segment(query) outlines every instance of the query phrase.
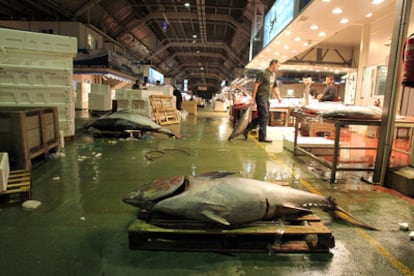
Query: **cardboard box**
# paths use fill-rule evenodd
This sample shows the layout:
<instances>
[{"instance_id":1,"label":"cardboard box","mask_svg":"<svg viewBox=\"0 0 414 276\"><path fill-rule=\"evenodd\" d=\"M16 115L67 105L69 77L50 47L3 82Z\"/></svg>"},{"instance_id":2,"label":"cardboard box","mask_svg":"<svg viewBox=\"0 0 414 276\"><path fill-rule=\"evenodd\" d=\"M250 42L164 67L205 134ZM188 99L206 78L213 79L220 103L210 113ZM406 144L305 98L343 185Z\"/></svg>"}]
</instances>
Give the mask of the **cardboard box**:
<instances>
[{"instance_id":1,"label":"cardboard box","mask_svg":"<svg viewBox=\"0 0 414 276\"><path fill-rule=\"evenodd\" d=\"M10 172L10 168L9 164L8 153L6 152L0 152L0 192L2 191L6 191L7 189L8 180Z\"/></svg>"}]
</instances>

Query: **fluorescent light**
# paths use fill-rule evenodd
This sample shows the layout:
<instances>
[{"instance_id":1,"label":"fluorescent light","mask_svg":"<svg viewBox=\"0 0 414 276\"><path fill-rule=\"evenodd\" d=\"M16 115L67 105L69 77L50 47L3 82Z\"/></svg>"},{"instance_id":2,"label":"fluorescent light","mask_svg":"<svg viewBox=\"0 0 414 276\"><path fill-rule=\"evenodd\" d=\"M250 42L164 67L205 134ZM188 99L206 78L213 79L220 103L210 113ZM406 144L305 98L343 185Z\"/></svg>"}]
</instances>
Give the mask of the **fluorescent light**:
<instances>
[{"instance_id":1,"label":"fluorescent light","mask_svg":"<svg viewBox=\"0 0 414 276\"><path fill-rule=\"evenodd\" d=\"M376 5L380 4L384 2L384 0L372 0L372 4Z\"/></svg>"},{"instance_id":2,"label":"fluorescent light","mask_svg":"<svg viewBox=\"0 0 414 276\"><path fill-rule=\"evenodd\" d=\"M344 11L340 8L336 8L332 10L332 14L340 14Z\"/></svg>"},{"instance_id":3,"label":"fluorescent light","mask_svg":"<svg viewBox=\"0 0 414 276\"><path fill-rule=\"evenodd\" d=\"M323 37L321 36L326 36L326 33L325 32L321 32L317 35L319 36Z\"/></svg>"},{"instance_id":4,"label":"fluorescent light","mask_svg":"<svg viewBox=\"0 0 414 276\"><path fill-rule=\"evenodd\" d=\"M316 25L311 25L310 28L312 30L317 30L319 27Z\"/></svg>"},{"instance_id":5,"label":"fluorescent light","mask_svg":"<svg viewBox=\"0 0 414 276\"><path fill-rule=\"evenodd\" d=\"M346 18L344 18L339 21L341 24L345 24L349 22L350 21Z\"/></svg>"}]
</instances>

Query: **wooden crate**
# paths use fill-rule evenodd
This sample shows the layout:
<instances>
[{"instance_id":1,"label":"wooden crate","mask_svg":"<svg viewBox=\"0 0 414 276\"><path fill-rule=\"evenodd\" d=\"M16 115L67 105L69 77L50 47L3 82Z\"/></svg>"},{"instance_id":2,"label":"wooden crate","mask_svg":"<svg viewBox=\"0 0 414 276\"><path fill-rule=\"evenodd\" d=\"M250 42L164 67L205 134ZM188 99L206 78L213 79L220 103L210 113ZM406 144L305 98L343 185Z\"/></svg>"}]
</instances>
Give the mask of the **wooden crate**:
<instances>
[{"instance_id":1,"label":"wooden crate","mask_svg":"<svg viewBox=\"0 0 414 276\"><path fill-rule=\"evenodd\" d=\"M227 228L199 222L180 219L163 217L159 217L151 218L151 223L146 222L145 214L140 213L137 219L128 227L129 245L130 249L137 250L158 250L181 251L200 251L223 252L261 252L276 253L281 252L298 253L309 252L316 253L329 252L329 249L335 246L334 238L331 232L326 226L321 223L320 218L314 215L310 215L297 218L287 218L285 224L267 221L263 221L247 224L237 228Z\"/></svg>"},{"instance_id":2,"label":"wooden crate","mask_svg":"<svg viewBox=\"0 0 414 276\"><path fill-rule=\"evenodd\" d=\"M175 124L180 122L180 118L177 111L175 107L175 101L173 96L158 95L150 95L150 102L152 110L153 115L157 123L161 125L171 124Z\"/></svg>"},{"instance_id":3,"label":"wooden crate","mask_svg":"<svg viewBox=\"0 0 414 276\"><path fill-rule=\"evenodd\" d=\"M31 174L30 170L14 170L10 172L7 186L5 191L0 191L0 197L9 196L8 201L11 202L22 201L26 199L31 199Z\"/></svg>"},{"instance_id":4,"label":"wooden crate","mask_svg":"<svg viewBox=\"0 0 414 276\"><path fill-rule=\"evenodd\" d=\"M58 151L60 148L60 137L58 111L56 107L0 107L0 152L8 152L11 169L24 169L29 170L32 166L32 160L39 157L47 157L51 151Z\"/></svg>"}]
</instances>

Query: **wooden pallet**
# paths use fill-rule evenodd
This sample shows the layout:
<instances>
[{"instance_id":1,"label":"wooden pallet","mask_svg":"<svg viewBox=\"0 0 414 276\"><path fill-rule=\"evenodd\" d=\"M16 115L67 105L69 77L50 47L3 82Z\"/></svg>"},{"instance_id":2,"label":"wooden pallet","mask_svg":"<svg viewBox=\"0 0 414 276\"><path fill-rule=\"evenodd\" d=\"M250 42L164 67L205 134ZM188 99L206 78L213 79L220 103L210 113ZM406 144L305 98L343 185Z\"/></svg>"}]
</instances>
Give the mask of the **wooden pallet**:
<instances>
[{"instance_id":1,"label":"wooden pallet","mask_svg":"<svg viewBox=\"0 0 414 276\"><path fill-rule=\"evenodd\" d=\"M171 124L175 124L180 122L180 118L178 113L175 107L174 100L173 96L156 95L152 95L149 97L153 115L157 123L161 125Z\"/></svg>"},{"instance_id":2,"label":"wooden pallet","mask_svg":"<svg viewBox=\"0 0 414 276\"><path fill-rule=\"evenodd\" d=\"M31 198L31 174L30 170L14 170L10 172L6 191L0 191L0 196L9 196L8 201L11 202L22 201ZM13 195L13 197L10 196Z\"/></svg>"},{"instance_id":3,"label":"wooden pallet","mask_svg":"<svg viewBox=\"0 0 414 276\"><path fill-rule=\"evenodd\" d=\"M225 252L232 252L305 253L326 253L335 246L334 238L331 232L326 226L321 223L320 218L314 215L309 215L298 218L287 218L285 223L262 221L248 224L238 228L232 228L220 227L199 222L172 218L162 218L164 217L151 218L151 223L145 222L145 214L140 214L138 218L128 227L129 242L130 249L139 250L196 251Z\"/></svg>"}]
</instances>

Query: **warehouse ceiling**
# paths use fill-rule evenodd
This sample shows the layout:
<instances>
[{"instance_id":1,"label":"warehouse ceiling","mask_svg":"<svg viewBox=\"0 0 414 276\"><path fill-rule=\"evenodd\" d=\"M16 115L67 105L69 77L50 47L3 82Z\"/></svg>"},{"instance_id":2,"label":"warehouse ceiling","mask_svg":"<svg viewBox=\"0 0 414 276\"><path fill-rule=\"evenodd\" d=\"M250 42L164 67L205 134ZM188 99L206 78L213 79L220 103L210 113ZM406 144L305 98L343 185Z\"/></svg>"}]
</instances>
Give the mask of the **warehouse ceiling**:
<instances>
[{"instance_id":1,"label":"warehouse ceiling","mask_svg":"<svg viewBox=\"0 0 414 276\"><path fill-rule=\"evenodd\" d=\"M250 33L255 0L100 0L44 0L40 1L26 0L13 1L5 0L0 0L0 19L7 20L44 21L48 20L59 21L78 21L92 25L128 48L138 63L153 65L168 77L178 80L188 79L192 87L199 85L218 88L223 80L231 80L238 76L248 62ZM262 0L266 11L274 1L268 0Z\"/></svg>"}]
</instances>

